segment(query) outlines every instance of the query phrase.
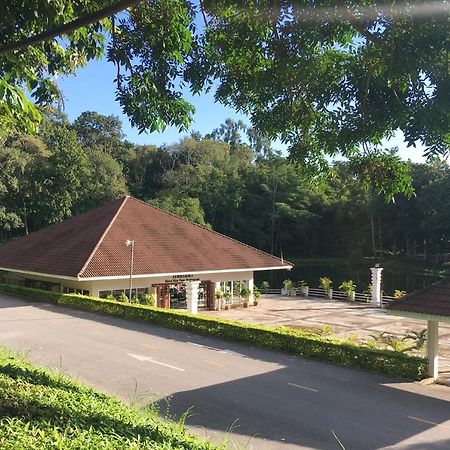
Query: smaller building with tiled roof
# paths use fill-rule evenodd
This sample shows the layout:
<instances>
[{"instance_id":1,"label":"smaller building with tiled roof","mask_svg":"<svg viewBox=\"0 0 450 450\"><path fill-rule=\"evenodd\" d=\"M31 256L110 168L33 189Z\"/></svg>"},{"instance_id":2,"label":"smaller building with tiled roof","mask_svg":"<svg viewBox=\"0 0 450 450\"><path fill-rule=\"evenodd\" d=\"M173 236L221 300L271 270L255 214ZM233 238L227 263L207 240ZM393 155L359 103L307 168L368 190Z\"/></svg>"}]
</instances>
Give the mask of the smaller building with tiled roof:
<instances>
[{"instance_id":1,"label":"smaller building with tiled roof","mask_svg":"<svg viewBox=\"0 0 450 450\"><path fill-rule=\"evenodd\" d=\"M439 338L439 322L450 322L450 277L423 289L411 293L390 303L386 309L389 314L425 320L427 321L427 348L428 370L429 376L434 379L439 379L439 360L438 356Z\"/></svg>"},{"instance_id":2,"label":"smaller building with tiled roof","mask_svg":"<svg viewBox=\"0 0 450 450\"><path fill-rule=\"evenodd\" d=\"M387 311L392 314L396 314L409 317L436 320L446 322L450 322L450 278L447 278L431 285L428 287L408 294L396 300L387 306Z\"/></svg>"},{"instance_id":3,"label":"smaller building with tiled roof","mask_svg":"<svg viewBox=\"0 0 450 450\"><path fill-rule=\"evenodd\" d=\"M244 285L253 290L253 271L291 269L291 264L257 249L128 196L38 231L0 247L0 281L40 288L82 293L100 297L117 296L121 293L135 295L154 292L158 298L158 304L169 306L171 293L178 289L199 291L201 299L210 306L214 301L215 292L219 290L235 292L236 288Z\"/></svg>"}]
</instances>

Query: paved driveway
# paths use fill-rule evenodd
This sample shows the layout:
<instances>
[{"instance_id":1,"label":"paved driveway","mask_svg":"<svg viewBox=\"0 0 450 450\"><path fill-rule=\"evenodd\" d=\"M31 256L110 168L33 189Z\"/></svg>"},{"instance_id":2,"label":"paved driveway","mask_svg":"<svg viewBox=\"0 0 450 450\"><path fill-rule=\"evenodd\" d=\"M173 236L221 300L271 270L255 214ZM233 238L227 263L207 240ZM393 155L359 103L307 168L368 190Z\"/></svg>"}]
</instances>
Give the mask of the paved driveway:
<instances>
[{"instance_id":1,"label":"paved driveway","mask_svg":"<svg viewBox=\"0 0 450 450\"><path fill-rule=\"evenodd\" d=\"M321 298L289 297L273 295L262 295L258 306L245 309L241 307L225 311L206 311L202 314L215 316L243 322L276 326L285 326L295 328L321 328L326 325L330 325L334 331L334 336L347 338L356 337L360 339L371 339L370 335L376 335L382 332L388 332L403 337L411 330L418 331L426 328L426 321L404 318L389 315L382 309L372 307L368 305L335 300L326 300ZM440 371L445 372L450 372L450 324L440 323Z\"/></svg>"},{"instance_id":2,"label":"paved driveway","mask_svg":"<svg viewBox=\"0 0 450 450\"><path fill-rule=\"evenodd\" d=\"M147 403L150 399L157 401L160 408L177 418L191 407L187 423L191 430L216 441L227 435L230 428L234 431L228 438L228 448L255 450L340 449L332 433L339 437L348 450L420 450L448 450L450 446L450 389L438 385L425 386L384 376L234 343L141 323L40 303L34 303L0 294L0 344L26 352L32 361L53 366L91 385L119 396L126 401Z\"/></svg>"}]
</instances>

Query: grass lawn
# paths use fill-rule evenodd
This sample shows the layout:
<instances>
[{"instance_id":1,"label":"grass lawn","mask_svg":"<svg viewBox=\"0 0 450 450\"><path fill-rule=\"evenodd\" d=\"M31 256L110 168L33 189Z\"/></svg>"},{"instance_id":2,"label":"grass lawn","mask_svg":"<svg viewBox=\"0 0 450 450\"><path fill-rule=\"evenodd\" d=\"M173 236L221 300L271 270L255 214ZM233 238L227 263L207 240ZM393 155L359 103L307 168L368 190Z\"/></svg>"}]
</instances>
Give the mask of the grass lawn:
<instances>
[{"instance_id":1,"label":"grass lawn","mask_svg":"<svg viewBox=\"0 0 450 450\"><path fill-rule=\"evenodd\" d=\"M106 450L133 449L211 449L215 448L210 444L187 434L183 424L163 420L153 410L139 410L125 405L115 398L95 391L70 380L63 376L52 373L48 370L34 366L0 347L0 446L1 450L37 449L41 450L54 449L81 449L85 450L98 449Z\"/></svg>"}]
</instances>

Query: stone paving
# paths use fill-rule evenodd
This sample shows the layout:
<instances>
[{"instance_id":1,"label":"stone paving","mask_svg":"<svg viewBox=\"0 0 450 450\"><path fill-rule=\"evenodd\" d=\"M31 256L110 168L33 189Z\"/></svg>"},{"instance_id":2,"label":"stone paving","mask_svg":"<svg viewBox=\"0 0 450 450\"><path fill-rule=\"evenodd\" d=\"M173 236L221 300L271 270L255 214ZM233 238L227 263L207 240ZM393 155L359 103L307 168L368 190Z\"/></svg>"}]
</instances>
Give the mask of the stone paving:
<instances>
[{"instance_id":1,"label":"stone paving","mask_svg":"<svg viewBox=\"0 0 450 450\"><path fill-rule=\"evenodd\" d=\"M401 337L405 336L410 330L419 331L426 328L426 321L411 319L388 315L385 310L372 307L368 305L335 300L327 300L320 298L288 297L273 295L262 295L258 306L246 308L240 307L228 310L216 311L203 311L202 314L243 322L275 326L316 329L329 325L335 330L333 336L343 338L371 339L370 336L385 332L391 333ZM440 323L439 338L440 372L450 372L450 323Z\"/></svg>"}]
</instances>

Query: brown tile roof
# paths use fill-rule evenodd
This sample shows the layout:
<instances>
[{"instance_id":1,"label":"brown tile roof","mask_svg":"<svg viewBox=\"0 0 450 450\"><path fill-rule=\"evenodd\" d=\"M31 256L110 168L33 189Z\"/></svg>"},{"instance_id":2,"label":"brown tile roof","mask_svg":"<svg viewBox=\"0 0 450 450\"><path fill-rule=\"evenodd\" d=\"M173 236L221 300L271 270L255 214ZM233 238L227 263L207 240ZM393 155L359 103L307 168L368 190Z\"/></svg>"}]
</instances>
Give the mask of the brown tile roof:
<instances>
[{"instance_id":1,"label":"brown tile roof","mask_svg":"<svg viewBox=\"0 0 450 450\"><path fill-rule=\"evenodd\" d=\"M393 311L438 316L445 316L450 317L450 278L447 278L428 287L415 292L413 292L393 302L387 306L387 311Z\"/></svg>"},{"instance_id":2,"label":"brown tile roof","mask_svg":"<svg viewBox=\"0 0 450 450\"><path fill-rule=\"evenodd\" d=\"M41 230L0 247L0 268L4 268L75 277L95 277L128 275L130 268L130 248L125 245L126 239L134 239L135 245L134 274L188 273L193 272L242 269L270 268L283 266L288 268L290 264L254 248L213 231L208 230L195 224L130 197L126 197Z\"/></svg>"}]
</instances>

